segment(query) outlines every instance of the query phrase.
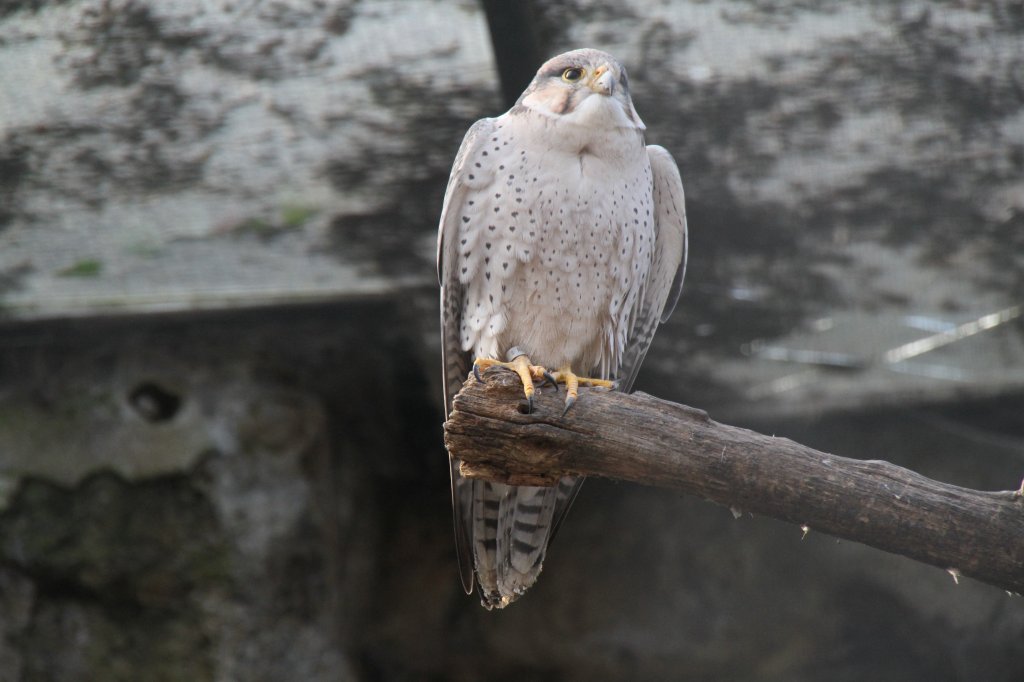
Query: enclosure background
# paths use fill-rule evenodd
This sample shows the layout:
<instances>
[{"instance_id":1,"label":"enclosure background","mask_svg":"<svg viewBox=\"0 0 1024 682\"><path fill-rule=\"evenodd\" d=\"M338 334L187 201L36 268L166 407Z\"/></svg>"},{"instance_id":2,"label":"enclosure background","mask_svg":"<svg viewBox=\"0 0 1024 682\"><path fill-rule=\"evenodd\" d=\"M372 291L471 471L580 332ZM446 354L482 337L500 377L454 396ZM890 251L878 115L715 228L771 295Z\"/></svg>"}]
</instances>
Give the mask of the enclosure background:
<instances>
[{"instance_id":1,"label":"enclosure background","mask_svg":"<svg viewBox=\"0 0 1024 682\"><path fill-rule=\"evenodd\" d=\"M489 2L495 42L482 4L463 1L0 0L0 669L4 680L928 680L1024 680L1024 610L1019 597L909 560L668 492L594 480L587 483L553 547L537 587L504 613L487 613L457 585L443 444L434 241L447 174L463 133L476 118L500 114L542 58L582 45L608 49L625 64L649 142L667 146L679 163L687 193L691 255L685 291L674 316L657 337L636 388L710 411L712 417L851 457L886 459L942 481L988 490L1017 489L1024 471L1024 342L1019 308L1024 292L1024 10L1019 2L534 0L509 16Z\"/></svg>"}]
</instances>

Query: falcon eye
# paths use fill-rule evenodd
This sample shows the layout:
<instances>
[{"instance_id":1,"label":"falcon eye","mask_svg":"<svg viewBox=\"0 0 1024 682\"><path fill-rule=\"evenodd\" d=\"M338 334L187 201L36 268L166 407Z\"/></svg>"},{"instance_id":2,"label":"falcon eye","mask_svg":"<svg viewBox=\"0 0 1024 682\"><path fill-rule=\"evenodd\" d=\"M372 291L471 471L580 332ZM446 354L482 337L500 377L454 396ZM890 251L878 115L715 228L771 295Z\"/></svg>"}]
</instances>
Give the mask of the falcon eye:
<instances>
[{"instance_id":1,"label":"falcon eye","mask_svg":"<svg viewBox=\"0 0 1024 682\"><path fill-rule=\"evenodd\" d=\"M577 67L571 67L564 70L562 74L562 79L565 81L570 83L579 81L584 76L584 69Z\"/></svg>"}]
</instances>

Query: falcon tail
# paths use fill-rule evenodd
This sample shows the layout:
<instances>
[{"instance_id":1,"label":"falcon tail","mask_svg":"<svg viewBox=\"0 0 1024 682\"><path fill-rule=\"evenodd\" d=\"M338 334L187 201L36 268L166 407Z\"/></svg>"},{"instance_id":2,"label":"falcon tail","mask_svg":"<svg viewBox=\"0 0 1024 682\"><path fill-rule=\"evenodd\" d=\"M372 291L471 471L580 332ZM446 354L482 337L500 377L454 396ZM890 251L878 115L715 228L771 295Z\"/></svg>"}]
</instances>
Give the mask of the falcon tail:
<instances>
[{"instance_id":1,"label":"falcon tail","mask_svg":"<svg viewBox=\"0 0 1024 682\"><path fill-rule=\"evenodd\" d=\"M502 608L514 601L535 583L542 569L547 548L578 489L581 479L566 476L554 487L513 486L476 480L471 483L473 492L471 519L475 571L480 590L481 603L487 608Z\"/></svg>"}]
</instances>

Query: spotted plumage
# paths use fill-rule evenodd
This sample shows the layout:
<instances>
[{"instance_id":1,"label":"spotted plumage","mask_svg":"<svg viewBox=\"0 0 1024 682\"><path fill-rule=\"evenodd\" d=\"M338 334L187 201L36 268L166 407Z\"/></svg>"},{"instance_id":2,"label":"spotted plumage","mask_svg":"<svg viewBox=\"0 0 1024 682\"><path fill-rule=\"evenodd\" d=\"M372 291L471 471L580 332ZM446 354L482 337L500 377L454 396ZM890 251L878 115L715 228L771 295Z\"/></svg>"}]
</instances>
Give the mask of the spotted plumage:
<instances>
[{"instance_id":1,"label":"spotted plumage","mask_svg":"<svg viewBox=\"0 0 1024 682\"><path fill-rule=\"evenodd\" d=\"M446 410L477 357L508 359L521 354L546 367L569 368L596 378L618 379L620 390L629 390L659 323L670 315L681 289L686 259L686 224L682 184L675 163L664 148L644 145L644 127L631 102L625 69L607 53L587 48L562 54L545 63L514 107L500 117L479 120L467 133L454 163L442 212L438 249ZM482 603L488 608L508 605L536 581L551 537L581 484L568 476L552 488L513 486L463 479L452 460L453 501L461 576L468 592L478 581Z\"/></svg>"}]
</instances>

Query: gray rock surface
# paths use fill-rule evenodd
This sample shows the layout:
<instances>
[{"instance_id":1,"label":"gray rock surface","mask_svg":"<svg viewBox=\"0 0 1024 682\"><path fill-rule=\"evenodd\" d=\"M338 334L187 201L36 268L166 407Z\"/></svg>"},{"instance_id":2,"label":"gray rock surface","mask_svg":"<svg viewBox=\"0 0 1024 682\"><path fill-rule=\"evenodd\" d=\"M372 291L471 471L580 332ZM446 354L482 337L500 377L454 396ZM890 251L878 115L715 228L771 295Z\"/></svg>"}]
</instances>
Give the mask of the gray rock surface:
<instances>
[{"instance_id":1,"label":"gray rock surface","mask_svg":"<svg viewBox=\"0 0 1024 682\"><path fill-rule=\"evenodd\" d=\"M332 325L265 313L198 325L193 321L80 323L66 326L55 343L31 328L20 331L20 343L5 347L3 467L7 488L0 513L0 614L0 660L7 662L4 679L19 680L320 680L355 679L349 654L339 643L350 636L365 608L375 517L358 513L372 494L350 438L358 435L329 425L326 402L345 378L369 383L365 368L323 378L314 376L334 352L367 360L355 337L327 333ZM359 308L351 309L383 343L387 333ZM331 410L332 418L355 421L353 406ZM281 338L276 330L282 323L307 342ZM390 395L376 394L379 403L395 402Z\"/></svg>"},{"instance_id":2,"label":"gray rock surface","mask_svg":"<svg viewBox=\"0 0 1024 682\"><path fill-rule=\"evenodd\" d=\"M477 2L34 0L0 3L0 680L41 680L978 680L1011 682L1024 678L1024 607L1017 596L871 549L662 491L588 481L533 592L504 613L486 613L457 586L442 440L432 245L447 171L469 122L502 109L484 18ZM650 141L667 146L679 160L688 194L692 253L687 287L677 313L656 340L637 388L710 410L712 416L843 455L886 459L944 481L982 489L1016 489L1022 476L1024 379L1021 303L1024 285L1024 17L1015 3L715 1L691 3L536 0L532 10L549 53L586 44L608 49L625 61Z\"/></svg>"},{"instance_id":3,"label":"gray rock surface","mask_svg":"<svg viewBox=\"0 0 1024 682\"><path fill-rule=\"evenodd\" d=\"M371 233L421 210L421 229L432 222L436 196L418 192L437 180L468 121L493 99L486 31L471 4L423 2L383 3L332 2L214 3L87 0L12 7L0 19L0 267L2 310L18 319L209 308L393 294L410 280L424 282L428 269L387 268L386 236ZM447 93L443 100L429 96L435 90Z\"/></svg>"}]
</instances>

